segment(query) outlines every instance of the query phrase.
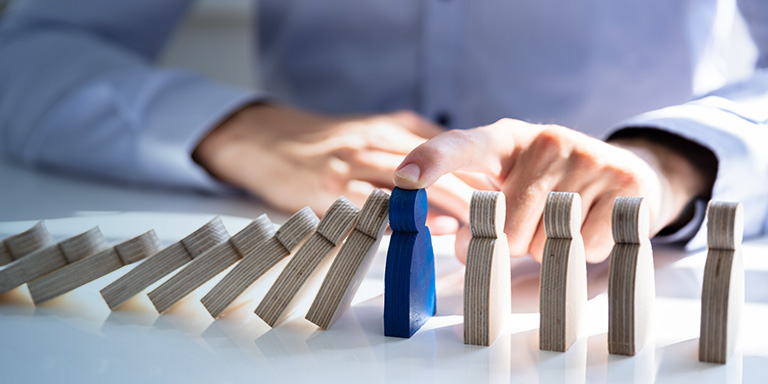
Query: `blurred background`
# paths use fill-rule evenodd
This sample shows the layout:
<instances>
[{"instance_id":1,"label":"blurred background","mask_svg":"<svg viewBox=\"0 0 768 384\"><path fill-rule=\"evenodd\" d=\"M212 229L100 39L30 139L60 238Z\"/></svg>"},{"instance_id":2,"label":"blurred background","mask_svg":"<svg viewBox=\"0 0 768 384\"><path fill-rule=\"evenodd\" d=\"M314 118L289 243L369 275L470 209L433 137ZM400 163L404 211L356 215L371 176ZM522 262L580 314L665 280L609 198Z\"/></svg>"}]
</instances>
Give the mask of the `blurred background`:
<instances>
[{"instance_id":1,"label":"blurred background","mask_svg":"<svg viewBox=\"0 0 768 384\"><path fill-rule=\"evenodd\" d=\"M258 87L260 83L257 70L256 33L253 24L258 7L258 0L197 0L188 14L171 39L161 59L159 65L167 67L181 67L197 71L225 83L249 87ZM744 22L738 13L734 17L728 51L723 54L725 58L721 64L729 79L737 79L745 76L751 72L756 56L755 48L749 39ZM9 5L13 0L0 0L0 16ZM732 3L737 0L720 0L721 3Z\"/></svg>"}]
</instances>

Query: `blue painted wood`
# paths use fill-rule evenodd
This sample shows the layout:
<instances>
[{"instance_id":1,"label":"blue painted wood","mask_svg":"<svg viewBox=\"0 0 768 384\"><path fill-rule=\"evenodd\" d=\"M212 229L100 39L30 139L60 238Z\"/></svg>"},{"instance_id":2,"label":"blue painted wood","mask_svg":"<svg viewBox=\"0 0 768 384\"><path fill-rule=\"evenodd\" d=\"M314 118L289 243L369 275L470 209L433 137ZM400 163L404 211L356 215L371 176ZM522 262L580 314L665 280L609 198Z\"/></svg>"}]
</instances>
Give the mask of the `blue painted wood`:
<instances>
[{"instance_id":1,"label":"blue painted wood","mask_svg":"<svg viewBox=\"0 0 768 384\"><path fill-rule=\"evenodd\" d=\"M428 207L426 191L422 189L416 190L404 190L396 187L391 194L389 205L389 216L390 226L393 230L387 254L385 276L384 328L386 336L410 338L436 312L435 274L434 257L430 231L425 225Z\"/></svg>"}]
</instances>

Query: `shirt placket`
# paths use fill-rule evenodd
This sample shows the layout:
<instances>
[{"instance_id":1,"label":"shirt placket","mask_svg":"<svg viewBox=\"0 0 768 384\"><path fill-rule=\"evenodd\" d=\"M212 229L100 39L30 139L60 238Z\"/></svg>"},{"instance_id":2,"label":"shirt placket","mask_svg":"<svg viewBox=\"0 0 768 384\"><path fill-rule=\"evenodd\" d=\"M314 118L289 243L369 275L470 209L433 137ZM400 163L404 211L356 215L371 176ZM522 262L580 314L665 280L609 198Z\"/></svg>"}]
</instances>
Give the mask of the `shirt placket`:
<instances>
[{"instance_id":1,"label":"shirt placket","mask_svg":"<svg viewBox=\"0 0 768 384\"><path fill-rule=\"evenodd\" d=\"M460 87L462 75L458 72L462 62L461 54L464 0L427 0L424 7L423 18L422 62L421 113L435 122L448 128L454 128L461 127L461 121L465 119L461 110L460 97L461 91Z\"/></svg>"}]
</instances>

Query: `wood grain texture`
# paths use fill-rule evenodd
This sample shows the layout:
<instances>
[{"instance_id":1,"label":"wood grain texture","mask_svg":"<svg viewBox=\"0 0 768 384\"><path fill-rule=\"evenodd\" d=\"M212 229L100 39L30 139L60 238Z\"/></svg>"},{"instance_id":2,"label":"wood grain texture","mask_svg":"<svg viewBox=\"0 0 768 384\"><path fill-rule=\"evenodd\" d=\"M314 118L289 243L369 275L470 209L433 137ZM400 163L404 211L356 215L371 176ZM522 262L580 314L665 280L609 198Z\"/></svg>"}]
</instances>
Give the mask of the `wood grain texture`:
<instances>
[{"instance_id":1,"label":"wood grain texture","mask_svg":"<svg viewBox=\"0 0 768 384\"><path fill-rule=\"evenodd\" d=\"M470 206L470 231L472 236L469 243L466 262L463 303L464 325L464 343L468 344L488 346L494 341L508 319L511 312L511 289L509 251L506 236L503 231L506 209L505 196L502 192L482 191L474 191Z\"/></svg>"},{"instance_id":2,"label":"wood grain texture","mask_svg":"<svg viewBox=\"0 0 768 384\"><path fill-rule=\"evenodd\" d=\"M707 245L709 249L735 250L741 246L743 235L744 222L743 217L743 206L739 203L715 201L710 201L707 210Z\"/></svg>"},{"instance_id":3,"label":"wood grain texture","mask_svg":"<svg viewBox=\"0 0 768 384\"><path fill-rule=\"evenodd\" d=\"M80 259L32 281L28 282L29 291L34 303L37 305L66 293L114 271L126 265L153 255L159 251L160 243L154 231L152 230L143 234L100 252L94 255Z\"/></svg>"},{"instance_id":4,"label":"wood grain texture","mask_svg":"<svg viewBox=\"0 0 768 384\"><path fill-rule=\"evenodd\" d=\"M550 192L547 197L544 214L544 225L547 238L560 239L571 239L575 236L581 236L580 232L581 224L581 198L577 193L559 192Z\"/></svg>"},{"instance_id":5,"label":"wood grain texture","mask_svg":"<svg viewBox=\"0 0 768 384\"><path fill-rule=\"evenodd\" d=\"M392 234L387 254L385 273L384 332L386 336L409 338L436 312L435 272L434 259L430 231L425 224L428 207L426 191L422 189L416 190L405 190L395 187L390 198L389 217Z\"/></svg>"},{"instance_id":6,"label":"wood grain texture","mask_svg":"<svg viewBox=\"0 0 768 384\"><path fill-rule=\"evenodd\" d=\"M304 297L313 286L315 281L321 278L320 273L327 271L327 267L337 252L340 244L352 229L359 215L359 209L342 196L334 202L322 218L315 231L290 260L273 285L259 304L254 312L271 327L275 326L292 313L298 298Z\"/></svg>"},{"instance_id":7,"label":"wood grain texture","mask_svg":"<svg viewBox=\"0 0 768 384\"><path fill-rule=\"evenodd\" d=\"M0 267L29 254L37 250L53 245L54 241L47 229L43 221L39 221L29 229L23 232L8 237L0 241Z\"/></svg>"},{"instance_id":8,"label":"wood grain texture","mask_svg":"<svg viewBox=\"0 0 768 384\"><path fill-rule=\"evenodd\" d=\"M275 228L265 213L254 220L230 239L215 246L196 257L185 265L181 270L155 289L148 293L148 297L158 312L162 313L205 283L238 261L245 256L242 252L251 249L250 245L246 246L242 251L237 245L243 246L248 244L263 242L275 235Z\"/></svg>"},{"instance_id":9,"label":"wood grain texture","mask_svg":"<svg viewBox=\"0 0 768 384\"><path fill-rule=\"evenodd\" d=\"M138 294L160 279L184 265L199 255L229 239L229 235L220 218L217 216L197 230L179 241L168 246L101 290L100 293L110 309L114 309L132 297Z\"/></svg>"},{"instance_id":10,"label":"wood grain texture","mask_svg":"<svg viewBox=\"0 0 768 384\"><path fill-rule=\"evenodd\" d=\"M739 203L710 201L707 213L708 249L703 281L701 309L701 321L699 347L699 361L725 364L736 349L740 339L741 318L744 305L744 270L741 243L743 235L743 206Z\"/></svg>"},{"instance_id":11,"label":"wood grain texture","mask_svg":"<svg viewBox=\"0 0 768 384\"><path fill-rule=\"evenodd\" d=\"M540 317L539 346L541 350L566 352L579 336L583 321L587 298L586 264L583 241L580 231L581 214L581 198L577 193L551 192L548 196L545 207L544 217L545 231L547 235L544 247L540 277Z\"/></svg>"},{"instance_id":12,"label":"wood grain texture","mask_svg":"<svg viewBox=\"0 0 768 384\"><path fill-rule=\"evenodd\" d=\"M273 237L262 243L246 256L212 289L200 300L211 315L216 318L239 296L252 284L280 261L291 254L317 227L319 220L310 208L305 207L294 214L283 224ZM282 238L286 243L281 242Z\"/></svg>"},{"instance_id":13,"label":"wood grain texture","mask_svg":"<svg viewBox=\"0 0 768 384\"><path fill-rule=\"evenodd\" d=\"M354 228L333 262L305 318L323 329L328 329L336 320L339 316L349 308L351 301L370 267L386 228L388 220L389 195L377 188L369 196L361 210L359 218Z\"/></svg>"},{"instance_id":14,"label":"wood grain texture","mask_svg":"<svg viewBox=\"0 0 768 384\"><path fill-rule=\"evenodd\" d=\"M22 258L13 261L0 270L0 293L8 291L30 281L54 271L70 263L95 254L109 247L98 226L85 232L53 245L39 249Z\"/></svg>"},{"instance_id":15,"label":"wood grain texture","mask_svg":"<svg viewBox=\"0 0 768 384\"><path fill-rule=\"evenodd\" d=\"M614 205L612 219L612 234L615 243L624 244L639 244L649 239L650 222L649 217L649 212L643 201L643 198L637 197L620 197L616 198Z\"/></svg>"},{"instance_id":16,"label":"wood grain texture","mask_svg":"<svg viewBox=\"0 0 768 384\"><path fill-rule=\"evenodd\" d=\"M612 230L615 244L609 257L609 280L608 287L609 309L608 348L610 354L634 355L644 346L650 336L655 298L655 286L652 248L648 237L649 225L647 208L642 198L632 197L617 197L614 204L612 222Z\"/></svg>"}]
</instances>

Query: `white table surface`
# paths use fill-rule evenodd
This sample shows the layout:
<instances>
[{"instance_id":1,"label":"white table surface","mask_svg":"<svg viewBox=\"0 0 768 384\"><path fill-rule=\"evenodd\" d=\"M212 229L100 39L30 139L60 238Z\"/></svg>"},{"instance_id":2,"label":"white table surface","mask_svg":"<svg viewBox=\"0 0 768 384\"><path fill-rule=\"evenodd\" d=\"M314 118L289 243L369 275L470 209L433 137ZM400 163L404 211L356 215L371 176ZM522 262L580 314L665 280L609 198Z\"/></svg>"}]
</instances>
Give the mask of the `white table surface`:
<instances>
[{"instance_id":1,"label":"white table surface","mask_svg":"<svg viewBox=\"0 0 768 384\"><path fill-rule=\"evenodd\" d=\"M527 258L513 260L513 313L507 330L489 347L467 346L462 343L462 298L463 266L453 258L452 237L433 237L437 264L438 314L410 339L383 337L383 278L387 239L383 242L376 259L351 308L329 331L321 331L302 318L310 302L305 302L293 318L273 330L252 313L285 261L254 285L218 320L213 320L198 300L223 274L210 281L164 315L158 315L144 293L111 312L97 292L130 269L131 265L38 307L33 306L25 285L0 296L0 383L33 382L299 382L491 382L558 383L672 382L676 383L767 382L768 368L768 239L756 239L745 242L746 294L742 344L726 366L697 362L701 286L705 253L685 254L678 249L655 247L657 296L656 329L652 342L633 358L607 354L607 329L606 264L590 266L588 319L584 335L566 354L538 351L538 265ZM62 239L98 225L109 240L120 241L154 228L165 245L178 240L219 213L232 235L260 213L267 212L278 223L286 219L249 199L203 196L185 192L156 190L124 186L30 170L0 160L0 238L23 231L42 218L55 238Z\"/></svg>"}]
</instances>

